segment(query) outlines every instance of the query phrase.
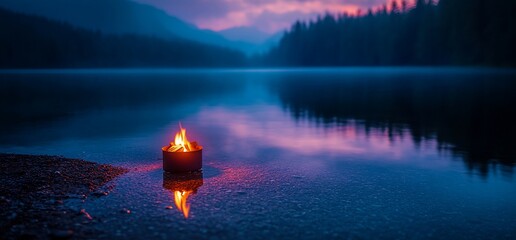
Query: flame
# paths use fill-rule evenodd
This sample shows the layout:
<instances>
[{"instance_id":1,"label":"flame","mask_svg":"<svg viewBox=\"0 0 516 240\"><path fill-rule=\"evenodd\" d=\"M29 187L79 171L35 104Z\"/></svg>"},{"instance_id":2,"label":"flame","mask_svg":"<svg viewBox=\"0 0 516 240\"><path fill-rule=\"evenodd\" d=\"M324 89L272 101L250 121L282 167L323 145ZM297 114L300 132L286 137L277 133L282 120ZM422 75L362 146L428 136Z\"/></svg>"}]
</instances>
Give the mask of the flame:
<instances>
[{"instance_id":1,"label":"flame","mask_svg":"<svg viewBox=\"0 0 516 240\"><path fill-rule=\"evenodd\" d=\"M186 136L186 129L182 127L181 123L179 123L180 131L176 133L175 137L174 142L171 142L168 151L173 152L179 151L186 152L193 151L199 149L200 146L195 142L189 142Z\"/></svg>"},{"instance_id":2,"label":"flame","mask_svg":"<svg viewBox=\"0 0 516 240\"><path fill-rule=\"evenodd\" d=\"M187 200L192 191L174 191L174 199L176 207L182 212L185 218L188 218L189 215L190 205L191 204L187 204Z\"/></svg>"},{"instance_id":3,"label":"flame","mask_svg":"<svg viewBox=\"0 0 516 240\"><path fill-rule=\"evenodd\" d=\"M175 138L174 145L178 146L182 146L183 150L183 152L187 152L191 150L191 145L186 136L186 129L181 126L181 124L179 124L180 128L180 132L176 133Z\"/></svg>"}]
</instances>

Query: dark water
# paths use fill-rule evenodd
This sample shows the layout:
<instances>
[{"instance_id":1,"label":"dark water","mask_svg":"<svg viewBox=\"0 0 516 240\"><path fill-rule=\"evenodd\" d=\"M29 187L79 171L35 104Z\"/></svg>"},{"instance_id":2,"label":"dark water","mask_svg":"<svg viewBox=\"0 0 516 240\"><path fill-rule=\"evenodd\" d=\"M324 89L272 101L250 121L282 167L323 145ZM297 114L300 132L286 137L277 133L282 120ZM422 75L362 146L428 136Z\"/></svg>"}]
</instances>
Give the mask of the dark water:
<instances>
[{"instance_id":1,"label":"dark water","mask_svg":"<svg viewBox=\"0 0 516 240\"><path fill-rule=\"evenodd\" d=\"M351 68L346 69L278 70L174 70L6 72L0 74L0 152L60 155L128 167L133 171L113 182L114 190L106 197L86 199L85 203L72 199L66 204L87 210L107 236L134 237L189 238L209 235L215 238L372 238L516 238L516 185L514 173L516 157L516 75L513 71L462 69ZM179 120L186 127L189 138L204 145L204 173L187 182L167 177L162 173L160 147L168 143L178 129ZM191 192L187 202L191 207L186 219L174 203L174 191L182 188ZM122 214L120 209L130 209L132 214Z\"/></svg>"}]
</instances>

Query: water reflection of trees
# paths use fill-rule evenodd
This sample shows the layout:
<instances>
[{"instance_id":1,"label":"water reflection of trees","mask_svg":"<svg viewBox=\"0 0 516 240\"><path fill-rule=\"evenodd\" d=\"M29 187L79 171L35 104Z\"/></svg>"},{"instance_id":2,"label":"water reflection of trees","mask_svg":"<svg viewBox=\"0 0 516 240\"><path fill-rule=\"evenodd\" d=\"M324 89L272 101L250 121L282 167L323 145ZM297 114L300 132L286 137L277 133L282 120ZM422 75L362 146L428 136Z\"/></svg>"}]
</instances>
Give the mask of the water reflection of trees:
<instances>
[{"instance_id":1,"label":"water reflection of trees","mask_svg":"<svg viewBox=\"0 0 516 240\"><path fill-rule=\"evenodd\" d=\"M271 85L277 92L285 107L297 118L305 117L317 121L345 123L348 119L356 119L363 123L365 129L382 128L394 135L408 129L416 145L425 139L435 138L440 151L448 150L456 156L461 156L469 170L486 176L495 167L500 167L504 173L512 174L513 167L516 162L516 94L516 84L514 75L504 74L461 73L417 75L407 74L401 75L390 72L385 74L358 74L334 75L330 74L321 81L316 75L305 74L285 76L281 81L275 81Z\"/></svg>"},{"instance_id":2,"label":"water reflection of trees","mask_svg":"<svg viewBox=\"0 0 516 240\"><path fill-rule=\"evenodd\" d=\"M64 73L32 74L0 74L0 116L0 143L26 142L59 138L73 134L78 134L84 137L104 135L116 135L133 134L138 131L167 124L171 119L162 116L173 109L215 99L223 95L236 92L243 88L244 82L221 73L217 75L226 80L222 82L212 76L216 73L205 74L186 71L178 72L163 70L148 71L142 70L113 71L109 70L87 70ZM94 118L97 128L84 127L85 131L80 134L73 125L69 132L63 133L43 131L42 127L62 120L71 121L98 114L100 112L109 112L107 119ZM32 134L22 134L26 130L30 130ZM173 111L182 114L189 109L181 111ZM131 115L128 116L125 110L130 110Z\"/></svg>"}]
</instances>

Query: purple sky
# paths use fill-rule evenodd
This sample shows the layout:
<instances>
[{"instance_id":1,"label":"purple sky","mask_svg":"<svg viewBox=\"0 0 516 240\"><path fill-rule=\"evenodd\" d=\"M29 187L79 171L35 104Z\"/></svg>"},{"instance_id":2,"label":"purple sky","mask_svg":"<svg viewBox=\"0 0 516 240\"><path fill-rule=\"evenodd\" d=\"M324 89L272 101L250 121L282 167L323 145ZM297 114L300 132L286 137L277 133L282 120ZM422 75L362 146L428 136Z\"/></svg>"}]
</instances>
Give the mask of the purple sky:
<instances>
[{"instance_id":1,"label":"purple sky","mask_svg":"<svg viewBox=\"0 0 516 240\"><path fill-rule=\"evenodd\" d=\"M357 9L365 9L377 7L393 0L134 0L139 2L153 5L166 11L170 14L178 17L188 22L195 24L201 28L217 30L240 26L254 26L266 32L272 33L289 27L295 20L302 19L311 19L316 16L328 12L334 13L347 11L349 13L356 13Z\"/></svg>"}]
</instances>

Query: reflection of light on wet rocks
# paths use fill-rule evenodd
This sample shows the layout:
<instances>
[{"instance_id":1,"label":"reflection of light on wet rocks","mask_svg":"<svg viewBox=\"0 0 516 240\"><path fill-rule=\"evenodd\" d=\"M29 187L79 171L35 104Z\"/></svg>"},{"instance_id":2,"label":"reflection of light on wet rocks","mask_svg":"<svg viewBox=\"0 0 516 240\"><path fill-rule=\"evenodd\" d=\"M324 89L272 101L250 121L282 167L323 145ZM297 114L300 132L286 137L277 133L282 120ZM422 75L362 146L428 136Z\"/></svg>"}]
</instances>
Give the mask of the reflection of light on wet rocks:
<instances>
[{"instance_id":1,"label":"reflection of light on wet rocks","mask_svg":"<svg viewBox=\"0 0 516 240\"><path fill-rule=\"evenodd\" d=\"M83 216L84 215L87 219L91 220L93 219L89 213L84 209L81 209L80 212Z\"/></svg>"},{"instance_id":2,"label":"reflection of light on wet rocks","mask_svg":"<svg viewBox=\"0 0 516 240\"><path fill-rule=\"evenodd\" d=\"M120 211L121 213L130 214L131 214L131 210L124 208L121 210Z\"/></svg>"}]
</instances>

